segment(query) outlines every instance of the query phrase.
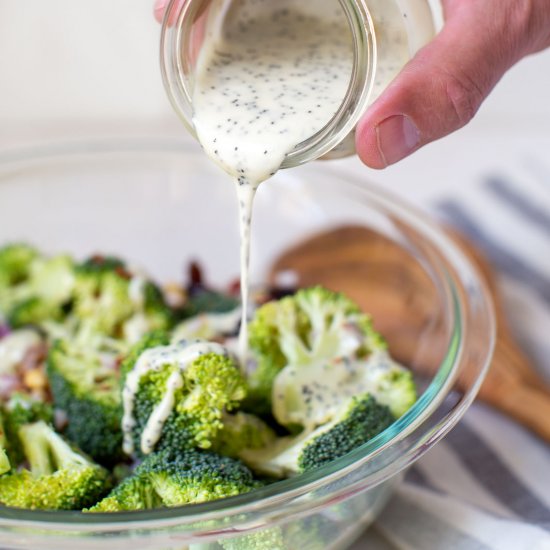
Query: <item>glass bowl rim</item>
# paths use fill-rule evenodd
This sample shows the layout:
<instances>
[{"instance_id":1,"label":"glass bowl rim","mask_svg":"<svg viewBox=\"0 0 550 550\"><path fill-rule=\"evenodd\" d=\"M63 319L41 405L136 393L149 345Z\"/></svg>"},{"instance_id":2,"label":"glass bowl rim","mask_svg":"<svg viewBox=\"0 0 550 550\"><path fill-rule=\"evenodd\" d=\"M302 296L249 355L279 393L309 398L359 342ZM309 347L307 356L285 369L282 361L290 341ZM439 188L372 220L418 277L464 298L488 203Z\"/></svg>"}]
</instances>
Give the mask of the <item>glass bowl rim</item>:
<instances>
[{"instance_id":1,"label":"glass bowl rim","mask_svg":"<svg viewBox=\"0 0 550 550\"><path fill-rule=\"evenodd\" d=\"M441 365L428 387L409 411L383 432L365 444L337 460L317 470L236 496L201 504L194 504L173 508L105 514L86 514L76 511L39 511L0 507L0 527L13 527L63 530L81 528L94 532L118 530L122 528L160 528L201 520L206 514L211 520L239 513L258 512L283 498L290 499L305 495L312 490L340 479L372 458L388 449L430 417L445 397L457 374L463 352L464 307L452 274L442 264L440 268L445 276L443 282L451 309L453 336ZM400 199L370 183L358 181L331 168L334 176L344 180L349 189L367 196L371 208L383 212L388 211L420 233L452 267L459 260L473 275L484 302L488 324L488 336L486 353L477 377L465 394L460 407L454 409L433 428L428 443L423 445L421 451L414 448L401 458L397 468L391 469L392 464L383 466L374 486L409 466L445 435L460 419L475 397L489 366L496 337L495 318L492 302L485 284L477 271L445 233L423 213ZM138 138L125 139L85 139L68 142L62 141L0 151L0 170L12 164L54 160L63 161L77 156L144 154L170 154L183 153L190 150L190 140ZM331 499L351 487L346 487L329 495Z\"/></svg>"}]
</instances>

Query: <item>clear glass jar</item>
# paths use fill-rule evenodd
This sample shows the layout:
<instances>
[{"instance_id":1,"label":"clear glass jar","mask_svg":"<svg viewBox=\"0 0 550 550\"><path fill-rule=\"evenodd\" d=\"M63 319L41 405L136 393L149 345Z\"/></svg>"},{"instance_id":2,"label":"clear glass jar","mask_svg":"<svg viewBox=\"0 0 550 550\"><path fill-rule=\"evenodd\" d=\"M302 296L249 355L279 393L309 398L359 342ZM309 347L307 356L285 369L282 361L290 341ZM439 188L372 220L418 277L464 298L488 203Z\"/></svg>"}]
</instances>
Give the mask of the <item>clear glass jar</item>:
<instances>
[{"instance_id":1,"label":"clear glass jar","mask_svg":"<svg viewBox=\"0 0 550 550\"><path fill-rule=\"evenodd\" d=\"M287 156L281 168L290 168L318 158L337 158L355 153L354 138L354 129L361 116L417 51L432 39L442 22L440 0L283 0L290 6L294 1L303 9L315 10L317 1L324 6L331 2L340 7L350 27L353 46L353 67L348 88L338 110L323 128L298 145ZM166 91L174 108L191 134L197 138L193 122L193 93L195 62L197 58L197 47L208 23L207 14L215 3L218 10L223 5L240 0L171 0L167 8L161 34L161 68Z\"/></svg>"}]
</instances>

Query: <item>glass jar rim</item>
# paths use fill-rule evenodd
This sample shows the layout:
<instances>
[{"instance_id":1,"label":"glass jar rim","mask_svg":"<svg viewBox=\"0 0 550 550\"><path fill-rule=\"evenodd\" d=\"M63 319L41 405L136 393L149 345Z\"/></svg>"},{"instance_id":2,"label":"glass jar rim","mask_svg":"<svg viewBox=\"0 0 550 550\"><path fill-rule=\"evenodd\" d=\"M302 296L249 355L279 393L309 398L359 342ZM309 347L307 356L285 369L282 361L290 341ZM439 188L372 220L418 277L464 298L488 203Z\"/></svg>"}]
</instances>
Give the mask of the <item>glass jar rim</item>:
<instances>
[{"instance_id":1,"label":"glass jar rim","mask_svg":"<svg viewBox=\"0 0 550 550\"><path fill-rule=\"evenodd\" d=\"M382 456L405 437L414 436L415 442L399 460L383 464L376 476L369 476L370 486L364 478L356 482L363 489L372 487L411 464L454 426L474 399L488 367L495 339L495 324L493 308L486 288L476 271L458 248L435 224L395 197L373 186L346 178L347 192L357 194L380 211L390 213L411 226L440 252L444 263L437 264L452 327L452 335L444 360L429 386L411 409L391 426L372 440L345 456L322 468L242 495L202 504L187 505L177 508L107 514L84 514L80 512L56 511L35 511L6 508L0 509L0 528L39 529L45 533L71 531L79 527L93 534L135 529L162 529L200 520L222 518L229 515L273 510L280 505L281 501L303 496L312 490L336 481L375 457ZM486 346L475 377L465 392L459 407L455 408L426 433L421 430L422 426L434 413L465 365L468 340L476 330L476 319L469 314L469 306L460 289L465 286L458 275L448 269L446 264L453 267L480 295L486 323L485 329ZM0 158L0 167L44 158L50 159L60 155L111 155L115 153L135 153L181 151L181 143L173 147L167 147L166 142L125 142L86 143L36 150L14 151ZM347 485L337 491L327 492L326 499L332 501L339 495L352 490L354 486ZM311 510L311 502L303 501L303 508ZM467 322L475 325L466 330Z\"/></svg>"},{"instance_id":2,"label":"glass jar rim","mask_svg":"<svg viewBox=\"0 0 550 550\"><path fill-rule=\"evenodd\" d=\"M349 24L353 41L353 66L348 89L338 109L331 119L316 133L297 145L286 156L280 168L290 168L312 161L325 155L334 149L353 131L361 116L366 110L374 86L377 63L377 46L375 28L366 0L338 0ZM160 64L163 83L170 102L186 128L197 141L198 139L192 120L192 93L184 76L187 66L180 53L186 49L185 37L190 36L193 23L201 6L191 1L171 0L167 6L162 24L160 46Z\"/></svg>"}]
</instances>

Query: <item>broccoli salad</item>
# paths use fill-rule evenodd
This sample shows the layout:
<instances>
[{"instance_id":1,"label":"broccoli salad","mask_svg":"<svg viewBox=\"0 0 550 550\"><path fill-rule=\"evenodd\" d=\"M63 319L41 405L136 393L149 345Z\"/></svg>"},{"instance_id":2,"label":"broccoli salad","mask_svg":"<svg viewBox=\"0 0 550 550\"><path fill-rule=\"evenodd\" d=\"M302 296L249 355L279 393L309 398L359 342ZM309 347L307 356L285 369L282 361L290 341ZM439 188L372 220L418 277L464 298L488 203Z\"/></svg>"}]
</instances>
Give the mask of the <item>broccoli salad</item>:
<instances>
[{"instance_id":1,"label":"broccoli salad","mask_svg":"<svg viewBox=\"0 0 550 550\"><path fill-rule=\"evenodd\" d=\"M94 256L82 262L66 255L48 256L29 245L13 244L0 249L0 505L27 509L78 510L88 513L140 510L200 503L236 495L327 465L381 433L414 404L417 395L411 372L391 359L384 339L375 331L370 317L344 295L318 286L279 294L271 290L255 296L256 307L249 320L246 360L239 359L238 333L241 314L237 286L223 293L204 286L199 268L192 265L188 283L160 287L147 276L116 257ZM267 548L276 548L279 534L274 530L263 533Z\"/></svg>"}]
</instances>

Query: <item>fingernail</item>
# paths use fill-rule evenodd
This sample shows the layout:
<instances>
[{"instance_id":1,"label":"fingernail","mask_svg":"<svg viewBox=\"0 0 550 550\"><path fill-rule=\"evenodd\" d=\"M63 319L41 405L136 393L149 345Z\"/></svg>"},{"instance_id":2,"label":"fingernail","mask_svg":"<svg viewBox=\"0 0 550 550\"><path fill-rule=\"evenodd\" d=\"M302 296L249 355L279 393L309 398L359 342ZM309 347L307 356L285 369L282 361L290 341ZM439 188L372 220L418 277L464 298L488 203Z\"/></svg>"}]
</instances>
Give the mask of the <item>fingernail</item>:
<instances>
[{"instance_id":1,"label":"fingernail","mask_svg":"<svg viewBox=\"0 0 550 550\"><path fill-rule=\"evenodd\" d=\"M420 132L411 119L405 115L394 115L384 120L376 126L377 143L379 152L382 159L386 166L393 164L406 157L416 149L420 142Z\"/></svg>"}]
</instances>

